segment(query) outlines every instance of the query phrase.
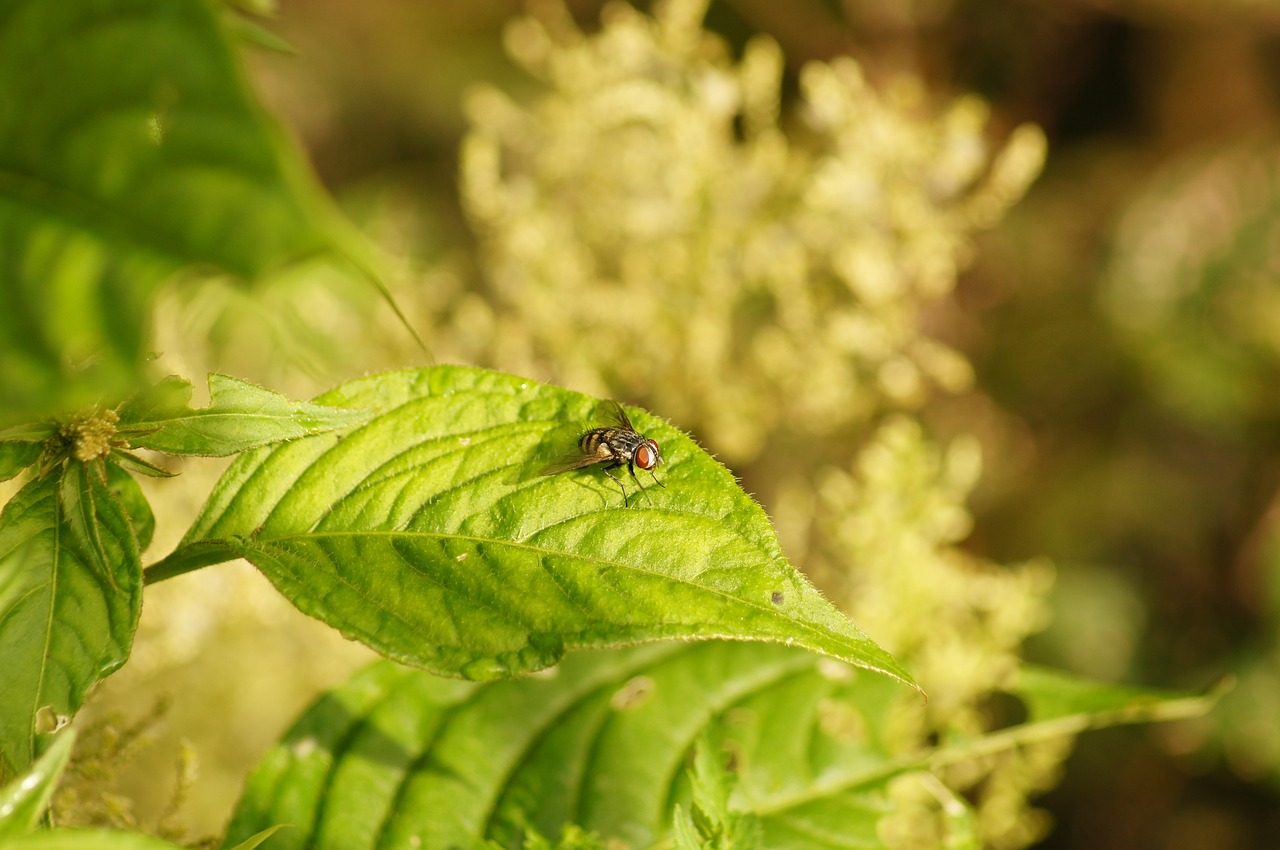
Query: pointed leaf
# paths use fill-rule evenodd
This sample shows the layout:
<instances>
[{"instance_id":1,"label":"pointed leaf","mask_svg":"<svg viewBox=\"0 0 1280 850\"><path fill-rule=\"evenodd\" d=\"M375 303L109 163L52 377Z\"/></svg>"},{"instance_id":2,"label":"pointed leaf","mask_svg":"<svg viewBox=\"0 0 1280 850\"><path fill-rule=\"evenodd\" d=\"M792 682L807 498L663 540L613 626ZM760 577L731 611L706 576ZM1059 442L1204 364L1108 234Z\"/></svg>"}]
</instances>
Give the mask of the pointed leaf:
<instances>
[{"instance_id":1,"label":"pointed leaf","mask_svg":"<svg viewBox=\"0 0 1280 850\"><path fill-rule=\"evenodd\" d=\"M109 462L106 466L108 484L110 491L124 510L129 520L137 545L138 551L142 552L150 545L155 529L155 518L149 502L138 483L127 471Z\"/></svg>"},{"instance_id":2,"label":"pointed leaf","mask_svg":"<svg viewBox=\"0 0 1280 850\"><path fill-rule=\"evenodd\" d=\"M1030 720L1044 727L1056 725L1071 731L1081 731L1101 725L1175 720L1203 715L1211 710L1221 696L1219 692L1199 695L1111 684L1082 679L1065 672L1024 664L1011 691L1025 703Z\"/></svg>"},{"instance_id":3,"label":"pointed leaf","mask_svg":"<svg viewBox=\"0 0 1280 850\"><path fill-rule=\"evenodd\" d=\"M15 421L126 394L139 377L150 299L160 282L180 268L196 265L250 278L328 245L321 215L308 202L313 189L256 104L212 4L201 0L109 0L57 2L10 0L0 7L0 157L6 165L0 179L0 308L0 420Z\"/></svg>"},{"instance_id":4,"label":"pointed leaf","mask_svg":"<svg viewBox=\"0 0 1280 850\"><path fill-rule=\"evenodd\" d=\"M149 462L134 454L118 449L113 449L110 454L110 462L123 470L153 478L174 478L176 474Z\"/></svg>"},{"instance_id":5,"label":"pointed leaf","mask_svg":"<svg viewBox=\"0 0 1280 850\"><path fill-rule=\"evenodd\" d=\"M596 468L552 476L538 474L549 460L572 448L598 402L587 396L484 370L440 367L375 376L350 383L319 399L323 403L378 410L375 420L344 436L326 435L254 452L233 463L179 549L150 571L151 580L240 555L255 564L295 605L392 658L449 675L485 680L546 668L571 648L614 646L667 638L717 638L786 642L910 681L910 676L831 605L783 558L769 520L726 470L682 433L654 417L634 411L634 426L661 444L664 461L656 472L665 489L652 485L626 508L617 485Z\"/></svg>"},{"instance_id":6,"label":"pointed leaf","mask_svg":"<svg viewBox=\"0 0 1280 850\"><path fill-rule=\"evenodd\" d=\"M247 838L229 850L253 850L281 829L291 826L287 824L278 824L261 831Z\"/></svg>"},{"instance_id":7,"label":"pointed leaf","mask_svg":"<svg viewBox=\"0 0 1280 850\"><path fill-rule=\"evenodd\" d=\"M904 714L924 711L918 698L886 679L783 646L712 642L656 645L571 655L550 675L481 685L440 678L379 661L316 703L254 771L228 831L227 846L267 824L286 822L300 825L273 840L274 847L356 850L377 847L457 848L488 839L518 847L527 826L549 836L571 823L632 847L649 847L670 838L676 805L686 813L684 843L701 841L691 817L690 755L698 739L710 729L726 740L738 777L728 810L752 816L761 831L761 847L812 850L883 847L880 818L895 811L886 788L892 779L913 773L938 785L946 804L949 847L973 841L972 810L923 771L934 765L975 758L1054 734L1053 721L1030 721L956 747L897 752ZM1185 694L1153 699L1151 692L1117 692L1112 706L1185 704ZM1109 711L1090 717L1092 726L1141 719Z\"/></svg>"},{"instance_id":8,"label":"pointed leaf","mask_svg":"<svg viewBox=\"0 0 1280 850\"><path fill-rule=\"evenodd\" d=\"M70 757L75 739L74 729L67 729L53 737L49 747L26 772L16 778L0 791L0 842L32 831L42 818L54 791Z\"/></svg>"},{"instance_id":9,"label":"pointed leaf","mask_svg":"<svg viewBox=\"0 0 1280 850\"><path fill-rule=\"evenodd\" d=\"M360 424L372 416L365 411L323 406L306 402L293 402L281 395L228 376L212 374L208 378L211 402L207 408L195 409L190 408L191 384L172 376L150 391L121 408L121 429L140 432L130 438L130 445L178 455L227 456L260 446Z\"/></svg>"},{"instance_id":10,"label":"pointed leaf","mask_svg":"<svg viewBox=\"0 0 1280 850\"><path fill-rule=\"evenodd\" d=\"M33 760L36 713L49 711L57 718L71 717L81 705L90 686L122 665L128 655L140 611L141 589L139 555L128 516L99 476L78 463L69 463L62 479L53 474L27 484L0 512L0 670L4 670L0 715L0 761L9 772L21 771Z\"/></svg>"}]
</instances>

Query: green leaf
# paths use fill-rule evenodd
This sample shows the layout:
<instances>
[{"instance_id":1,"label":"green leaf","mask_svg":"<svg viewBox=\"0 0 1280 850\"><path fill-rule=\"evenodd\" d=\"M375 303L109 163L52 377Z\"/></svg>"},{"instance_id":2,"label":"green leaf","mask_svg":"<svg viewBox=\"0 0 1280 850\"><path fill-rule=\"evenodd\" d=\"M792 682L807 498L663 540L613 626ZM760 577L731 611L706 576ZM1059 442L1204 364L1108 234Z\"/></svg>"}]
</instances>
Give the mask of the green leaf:
<instances>
[{"instance_id":1,"label":"green leaf","mask_svg":"<svg viewBox=\"0 0 1280 850\"><path fill-rule=\"evenodd\" d=\"M397 660L449 675L485 680L546 668L559 660L567 649L612 646L669 638L716 638L786 642L911 682L908 673L833 607L784 559L765 513L738 487L731 474L681 432L647 414L633 412L634 426L661 443L664 462L657 472L666 489L652 486L626 508L618 486L595 468L550 477L538 474L548 461L571 449L598 403L591 397L484 370L440 367L381 375L350 382L319 399L321 403L378 410L376 418L348 435L329 434L252 452L232 464L179 549L149 572L150 581L237 556L250 560L300 609Z\"/></svg>"},{"instance_id":2,"label":"green leaf","mask_svg":"<svg viewBox=\"0 0 1280 850\"><path fill-rule=\"evenodd\" d=\"M150 391L132 400L121 408L121 430L139 432L130 438L130 445L178 455L224 456L280 441L294 439L363 423L372 416L366 411L328 407L305 402L293 402L281 395L231 377L211 373L209 377L210 404L207 408L193 409L189 405L192 388L189 382L176 377L168 378Z\"/></svg>"},{"instance_id":3,"label":"green leaf","mask_svg":"<svg viewBox=\"0 0 1280 850\"><path fill-rule=\"evenodd\" d=\"M0 187L0 360L0 420L19 421L124 395L138 382L151 297L160 283L179 269L194 266L251 278L330 245L323 216L311 199L315 191L273 125L261 114L212 4L201 0L64 0L8 0L0 8Z\"/></svg>"},{"instance_id":4,"label":"green leaf","mask_svg":"<svg viewBox=\"0 0 1280 850\"><path fill-rule=\"evenodd\" d=\"M112 449L109 456L109 462L126 471L154 478L171 478L177 474L144 460L139 456L132 453L118 449Z\"/></svg>"},{"instance_id":5,"label":"green leaf","mask_svg":"<svg viewBox=\"0 0 1280 850\"><path fill-rule=\"evenodd\" d=\"M674 811L672 836L676 850L756 850L762 846L762 836L759 822L752 814L739 812L731 808L730 795L736 779L723 765L725 754L719 741L712 734L705 734L695 744L692 765L686 772L691 788L692 797L689 809L677 804Z\"/></svg>"},{"instance_id":6,"label":"green leaf","mask_svg":"<svg viewBox=\"0 0 1280 850\"><path fill-rule=\"evenodd\" d=\"M4 850L186 850L182 847L143 833L98 829L60 829L33 833L7 841L4 845Z\"/></svg>"},{"instance_id":7,"label":"green leaf","mask_svg":"<svg viewBox=\"0 0 1280 850\"><path fill-rule=\"evenodd\" d=\"M0 481L8 480L18 475L38 459L42 448L39 443L23 442L0 442Z\"/></svg>"},{"instance_id":8,"label":"green leaf","mask_svg":"<svg viewBox=\"0 0 1280 850\"><path fill-rule=\"evenodd\" d=\"M0 842L26 834L35 828L43 816L54 791L70 757L75 739L74 729L67 729L52 738L50 746L26 772L9 783L0 793Z\"/></svg>"},{"instance_id":9,"label":"green leaf","mask_svg":"<svg viewBox=\"0 0 1280 850\"><path fill-rule=\"evenodd\" d=\"M229 850L253 850L281 829L288 828L289 824L278 824L254 834Z\"/></svg>"},{"instance_id":10,"label":"green leaf","mask_svg":"<svg viewBox=\"0 0 1280 850\"><path fill-rule=\"evenodd\" d=\"M825 739L818 725L818 705L832 693L859 694L879 712L899 696L918 704L918 698L887 680L840 665L837 679L823 675L813 654L777 646L713 642L689 644L670 643L568 656L552 675L483 685L447 680L380 661L319 701L255 770L228 831L227 846L268 823L289 821L303 826L275 839L278 848L369 848L375 846L465 847L485 838L518 847L528 826L550 836L571 822L634 847L649 847L667 832L674 805L691 803L684 767L696 739L720 718L731 717L743 740L741 788L760 790L786 809L785 798L809 787L815 777L859 772L862 766L850 759L842 766L832 756L848 748L843 741ZM750 765L755 753L763 722L771 732L782 711L788 713L781 753L769 753L758 776ZM875 821L861 813L884 807L878 802L845 808L843 822L853 836L874 838ZM884 779L880 771L850 798L880 800ZM886 761L879 741L868 735L861 747L880 756L871 763L878 768ZM786 846L771 840L767 821L763 846ZM798 753L806 756L804 770L791 762ZM785 758L785 772L775 777L772 771ZM774 820L785 825L788 812L780 810ZM795 699L802 685L808 700Z\"/></svg>"},{"instance_id":11,"label":"green leaf","mask_svg":"<svg viewBox=\"0 0 1280 850\"><path fill-rule=\"evenodd\" d=\"M149 502L138 483L127 471L109 462L106 466L107 480L109 489L127 515L137 544L138 551L142 552L150 545L155 529L155 518Z\"/></svg>"},{"instance_id":12,"label":"green leaf","mask_svg":"<svg viewBox=\"0 0 1280 850\"><path fill-rule=\"evenodd\" d=\"M24 769L34 757L35 716L42 711L58 718L71 717L82 704L88 689L126 661L139 615L141 599L140 560L129 517L97 473L73 461L61 478L53 474L29 483L0 512L0 670L4 670L4 697L0 702L0 764L11 773Z\"/></svg>"},{"instance_id":13,"label":"green leaf","mask_svg":"<svg viewBox=\"0 0 1280 850\"><path fill-rule=\"evenodd\" d=\"M1025 703L1030 720L1042 728L1074 733L1105 725L1175 720L1199 716L1211 710L1222 694L1199 695L1102 683L1083 679L1063 672L1025 664L1020 670L1015 685L1009 690Z\"/></svg>"},{"instance_id":14,"label":"green leaf","mask_svg":"<svg viewBox=\"0 0 1280 850\"><path fill-rule=\"evenodd\" d=\"M1033 720L960 744L903 751L901 730L922 722L920 699L889 680L794 649L772 645L709 642L653 645L571 655L549 675L485 684L448 680L386 662L376 663L318 701L255 769L229 828L226 846L272 822L301 825L273 839L273 847L357 850L376 847L457 848L486 840L517 848L529 831L555 836L569 823L634 848L677 838L671 832L675 807L687 813L696 807L725 823L758 824L761 847L807 850L883 847L880 819L896 811L887 790L891 780L910 776L929 780L944 800L946 847L973 842L972 811L925 770L976 758L1060 733L1057 719ZM696 742L709 733L722 737L737 777L726 804L706 768L688 767ZM1114 689L1108 708L1085 721L1094 726L1143 719L1112 710L1138 704L1192 711L1187 696ZM686 813L683 841L701 844L705 836ZM752 844L751 828L726 836ZM1076 684L1099 693L1107 686Z\"/></svg>"}]
</instances>

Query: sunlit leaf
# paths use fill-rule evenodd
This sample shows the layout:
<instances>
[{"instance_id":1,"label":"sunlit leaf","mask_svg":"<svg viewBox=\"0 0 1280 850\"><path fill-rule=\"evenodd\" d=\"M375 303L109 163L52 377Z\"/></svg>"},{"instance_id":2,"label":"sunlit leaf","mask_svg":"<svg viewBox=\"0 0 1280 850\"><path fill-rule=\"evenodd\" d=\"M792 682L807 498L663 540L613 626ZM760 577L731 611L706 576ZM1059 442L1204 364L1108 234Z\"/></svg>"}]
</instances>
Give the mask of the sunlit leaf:
<instances>
[{"instance_id":1,"label":"sunlit leaf","mask_svg":"<svg viewBox=\"0 0 1280 850\"><path fill-rule=\"evenodd\" d=\"M5 850L185 850L180 846L143 833L100 829L61 829L34 833L7 841L4 845Z\"/></svg>"},{"instance_id":2,"label":"sunlit leaf","mask_svg":"<svg viewBox=\"0 0 1280 850\"><path fill-rule=\"evenodd\" d=\"M569 656L553 675L485 685L445 680L382 661L317 703L254 772L226 838L228 846L269 821L306 825L277 837L280 848L459 847L487 838L519 845L526 823L545 835L557 835L568 822L635 847L649 847L667 832L674 804L691 802L685 770L693 743L709 725L733 719L747 810L763 809L770 800L781 808L763 821L764 846L780 847L770 829L790 830L811 810L817 778L849 786L820 796L843 803L836 814L848 840L874 840L876 820L883 809L886 755L873 722L865 724L861 759L841 758L855 744L825 735L820 725L822 703L836 694L849 699L857 692L878 716L899 697L919 700L891 681L840 665L836 677L823 675L813 654L775 646L717 642L661 645ZM784 711L789 717L780 753L768 738ZM760 772L753 765L757 754L765 759Z\"/></svg>"},{"instance_id":3,"label":"sunlit leaf","mask_svg":"<svg viewBox=\"0 0 1280 850\"><path fill-rule=\"evenodd\" d=\"M571 449L598 402L586 396L483 370L443 367L380 375L352 382L320 398L319 403L379 411L369 424L344 435L328 434L252 452L233 463L179 549L148 572L153 580L240 555L253 563L299 608L395 659L446 674L489 680L547 667L572 648L613 646L666 638L721 638L784 642L830 655L911 682L907 673L832 606L784 559L765 513L737 485L730 473L677 429L643 413L633 412L634 426L661 444L664 461L656 473L666 489L649 482L647 497L633 496L626 507L619 487L597 468L550 476L538 474L548 461Z\"/></svg>"},{"instance_id":4,"label":"sunlit leaf","mask_svg":"<svg viewBox=\"0 0 1280 850\"><path fill-rule=\"evenodd\" d=\"M255 769L229 829L226 846L270 823L299 824L272 841L278 848L468 848L486 839L517 848L529 830L555 836L569 823L630 847L650 847L670 838L676 806L689 813L692 803L718 814L707 821L743 825L736 837L749 845L758 825L761 847L806 850L885 847L881 818L896 811L887 788L897 778L924 778L944 797L945 846L964 846L974 838L972 810L927 771L1062 734L1061 721L1071 715L1081 728L1203 714L1213 700L1080 682L1062 674L1032 671L1021 686L1026 694L1052 691L1061 697L1042 717L963 742L902 752L894 729L920 720L921 701L890 680L783 646L714 642L654 645L571 655L549 675L485 684L446 679L381 661L319 700ZM691 757L698 741L710 733L724 741L723 755L737 776L727 803ZM706 834L686 820L683 841L701 844Z\"/></svg>"},{"instance_id":5,"label":"sunlit leaf","mask_svg":"<svg viewBox=\"0 0 1280 850\"><path fill-rule=\"evenodd\" d=\"M253 850L273 835L278 831L289 827L291 825L285 824L278 824L262 830L254 835L250 836L229 850Z\"/></svg>"},{"instance_id":6,"label":"sunlit leaf","mask_svg":"<svg viewBox=\"0 0 1280 850\"><path fill-rule=\"evenodd\" d=\"M193 265L250 278L329 244L300 169L256 104L212 4L201 0L63 0L10 0L0 6L0 155L6 165L0 176L0 310L0 421L20 421L126 394L139 375L151 297L161 281L179 269Z\"/></svg>"},{"instance_id":7,"label":"sunlit leaf","mask_svg":"<svg viewBox=\"0 0 1280 850\"><path fill-rule=\"evenodd\" d=\"M62 477L53 474L27 484L0 512L0 668L3 672L3 697L0 701L0 759L11 773L25 768L34 756L35 717L41 712L68 719L80 707L90 686L122 665L128 655L141 608L141 567L133 530L126 512L97 474L78 463L70 463Z\"/></svg>"},{"instance_id":8,"label":"sunlit leaf","mask_svg":"<svg viewBox=\"0 0 1280 850\"><path fill-rule=\"evenodd\" d=\"M130 438L130 445L178 455L226 456L268 444L362 423L371 417L366 411L327 407L305 402L294 402L281 395L229 376L211 374L209 378L210 404L195 410L190 405L192 387L188 381L173 376L121 407L121 429L139 432Z\"/></svg>"},{"instance_id":9,"label":"sunlit leaf","mask_svg":"<svg viewBox=\"0 0 1280 850\"><path fill-rule=\"evenodd\" d=\"M0 790L0 842L25 834L34 828L42 817L70 757L75 738L74 730L67 729L54 737L47 750L24 772Z\"/></svg>"}]
</instances>

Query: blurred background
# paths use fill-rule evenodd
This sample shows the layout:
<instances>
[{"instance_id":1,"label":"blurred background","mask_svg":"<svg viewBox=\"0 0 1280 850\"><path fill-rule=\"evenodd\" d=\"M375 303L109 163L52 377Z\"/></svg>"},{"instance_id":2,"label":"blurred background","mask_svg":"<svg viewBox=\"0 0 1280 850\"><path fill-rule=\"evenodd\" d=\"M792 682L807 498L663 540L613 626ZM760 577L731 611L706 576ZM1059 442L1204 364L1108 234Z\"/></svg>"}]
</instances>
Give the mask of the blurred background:
<instances>
[{"instance_id":1,"label":"blurred background","mask_svg":"<svg viewBox=\"0 0 1280 850\"><path fill-rule=\"evenodd\" d=\"M253 85L304 149L320 179L382 252L395 295L441 362L470 361L644 404L694 433L732 467L775 516L789 555L824 581L820 508L780 467L832 451L844 469L888 411L908 409L940 443L968 434L982 447L983 473L966 499L971 518L955 536L969 557L1006 564L1045 557L1056 567L1046 627L1026 640L1025 658L1102 680L1201 691L1230 676L1236 683L1213 716L1195 724L1092 732L1080 738L1057 787L1035 801L1052 819L1043 848L1247 848L1280 846L1280 219L1280 2L1255 0L713 0L704 21L736 62L761 33L780 47L781 115L805 92L805 63L852 56L870 88L895 105L935 114L975 93L988 107L972 125L989 158L1030 121L1049 142L1040 176L1002 216L970 216L948 249L945 285L911 301L910 316L938 346L912 353L904 390L898 358L875 374L885 391L853 412L821 398L826 381L797 401L718 372L708 388L677 386L679 365L701 355L642 302L627 302L621 324L558 304L525 304L519 264L475 185L459 189L464 140L477 124L504 129L518 124L474 88L484 82L514 99L543 85L508 55L523 43L509 24L529 6L515 0L364 1L282 0L267 26L291 51L251 50ZM106 685L105 709L142 717L156 692L136 685L150 676L178 685L190 659L203 655L202 682L241 677L242 740L201 748L203 800L184 816L192 833L217 832L248 765L319 688L339 682L367 657L278 602L249 568L222 570L197 601L180 581L151 588L134 662ZM156 344L174 370L190 376L217 367L297 397L365 372L424 361L368 286L315 268L298 270L257 298L217 282L170 297L160 306ZM600 370L555 348L556 314L574 327L590 324L615 367ZM218 470L191 463L192 504L165 490L173 517L150 555L166 552ZM617 12L594 0L568 0L568 14L588 34ZM208 706L175 702L167 724L188 731ZM756 348L803 365L814 355L752 336ZM171 769L172 747L138 761L139 775ZM684 314L691 323L725 299L711 287ZM512 330L528 319L548 309L545 339ZM169 817L163 802L139 804L142 820ZM250 670L238 665L246 654L280 658ZM517 161L519 132L498 144ZM638 260L619 251L617 280ZM145 633L155 610L168 611L165 624ZM840 503L839 481L816 500ZM822 585L840 598L839 579Z\"/></svg>"}]
</instances>

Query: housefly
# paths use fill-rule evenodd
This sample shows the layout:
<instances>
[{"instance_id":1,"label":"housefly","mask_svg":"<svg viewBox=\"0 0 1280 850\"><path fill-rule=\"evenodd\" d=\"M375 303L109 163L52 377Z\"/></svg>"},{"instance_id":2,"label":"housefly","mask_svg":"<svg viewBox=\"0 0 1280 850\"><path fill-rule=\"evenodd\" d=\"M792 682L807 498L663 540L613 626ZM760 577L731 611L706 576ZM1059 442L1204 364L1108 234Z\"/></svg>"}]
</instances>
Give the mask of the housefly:
<instances>
[{"instance_id":1,"label":"housefly","mask_svg":"<svg viewBox=\"0 0 1280 850\"><path fill-rule=\"evenodd\" d=\"M665 489L653 471L661 462L660 450L657 442L636 432L622 407L614 401L607 401L602 407L602 419L608 424L588 430L581 434L576 452L543 468L540 474L549 475L579 469L604 462L603 471L619 485L624 497L624 506L628 505L629 497L621 480L610 471L625 465L641 492L645 491L636 475L636 468L650 472L654 482Z\"/></svg>"}]
</instances>

